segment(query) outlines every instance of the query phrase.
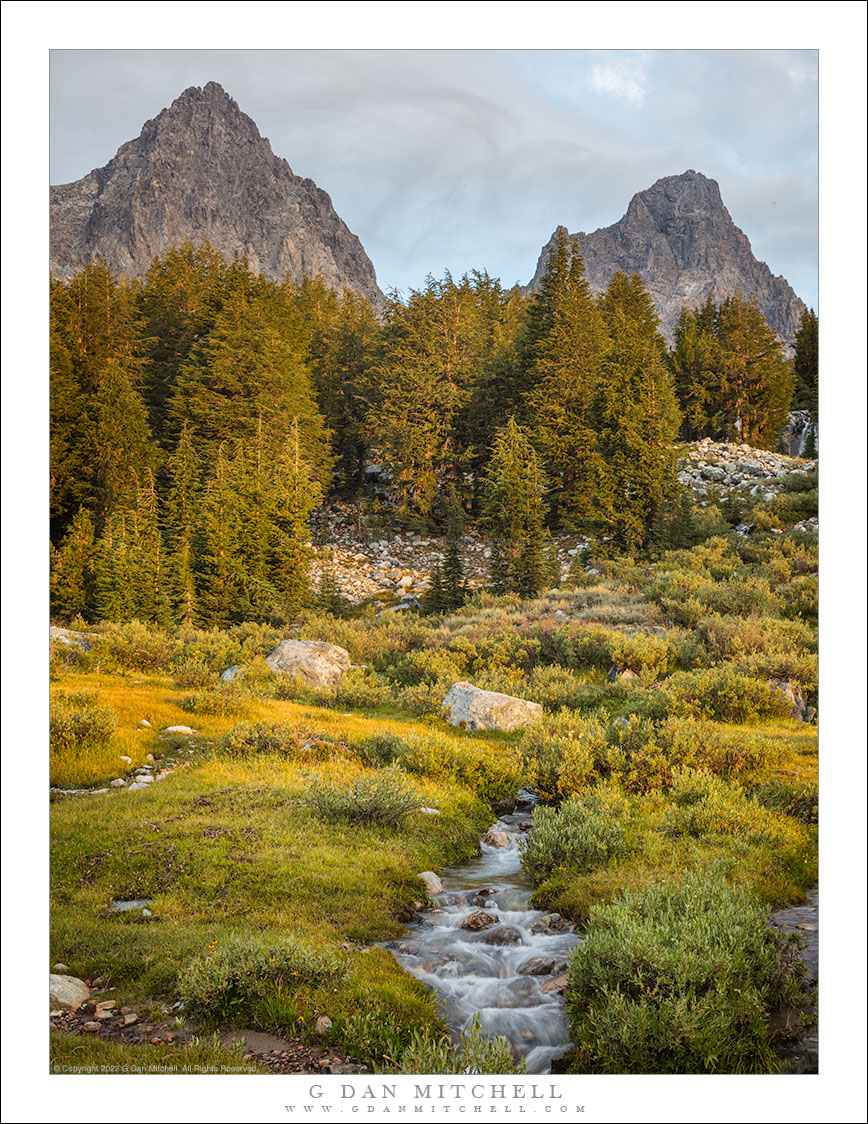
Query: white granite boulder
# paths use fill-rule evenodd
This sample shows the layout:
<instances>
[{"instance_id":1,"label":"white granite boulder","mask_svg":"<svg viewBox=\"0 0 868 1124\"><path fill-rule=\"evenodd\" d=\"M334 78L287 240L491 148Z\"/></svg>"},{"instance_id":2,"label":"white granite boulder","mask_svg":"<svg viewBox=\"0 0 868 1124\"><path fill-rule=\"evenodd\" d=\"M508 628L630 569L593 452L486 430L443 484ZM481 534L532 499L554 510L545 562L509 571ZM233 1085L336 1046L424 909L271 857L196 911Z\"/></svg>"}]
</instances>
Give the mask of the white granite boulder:
<instances>
[{"instance_id":1,"label":"white granite boulder","mask_svg":"<svg viewBox=\"0 0 868 1124\"><path fill-rule=\"evenodd\" d=\"M351 666L351 657L345 649L327 642L284 640L266 659L268 666L277 673L300 679L312 686L333 686L340 681Z\"/></svg>"},{"instance_id":2,"label":"white granite boulder","mask_svg":"<svg viewBox=\"0 0 868 1124\"><path fill-rule=\"evenodd\" d=\"M50 974L50 1009L61 1009L75 1011L89 1000L90 994L88 986L80 979L68 975Z\"/></svg>"},{"instance_id":3,"label":"white granite boulder","mask_svg":"<svg viewBox=\"0 0 868 1124\"><path fill-rule=\"evenodd\" d=\"M465 682L458 682L451 687L442 704L441 713L450 724L473 730L491 730L510 731L531 725L541 720L544 708L539 704L497 692L486 691Z\"/></svg>"}]
</instances>

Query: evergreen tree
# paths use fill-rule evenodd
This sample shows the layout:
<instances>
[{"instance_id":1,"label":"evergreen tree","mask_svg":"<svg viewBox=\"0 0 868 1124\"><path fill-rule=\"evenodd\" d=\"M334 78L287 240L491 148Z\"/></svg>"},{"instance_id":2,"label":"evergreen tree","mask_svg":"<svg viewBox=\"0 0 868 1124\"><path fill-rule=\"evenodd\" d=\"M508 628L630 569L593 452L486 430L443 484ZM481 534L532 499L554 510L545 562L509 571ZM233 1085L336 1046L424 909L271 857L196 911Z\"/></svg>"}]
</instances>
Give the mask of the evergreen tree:
<instances>
[{"instance_id":1,"label":"evergreen tree","mask_svg":"<svg viewBox=\"0 0 868 1124\"><path fill-rule=\"evenodd\" d=\"M535 447L539 450L551 489L549 496L555 521L572 528L589 524L596 516L594 495L599 466L598 440L590 419L590 404L607 343L605 326L584 275L584 266L576 245L569 247L562 227L540 287L545 296L545 315L537 314L540 325L547 324L547 330L536 338L530 375L533 386L527 400L530 430Z\"/></svg>"},{"instance_id":2,"label":"evergreen tree","mask_svg":"<svg viewBox=\"0 0 868 1124\"><path fill-rule=\"evenodd\" d=\"M681 423L671 374L664 360L665 347L657 329L659 321L652 300L637 274L615 273L600 300L600 308L609 333L609 348L603 361L592 412L602 457L597 484L597 497L604 519L618 546L631 550L647 545L659 514L678 494L672 444Z\"/></svg>"},{"instance_id":3,"label":"evergreen tree","mask_svg":"<svg viewBox=\"0 0 868 1124\"><path fill-rule=\"evenodd\" d=\"M249 444L259 439L267 458L277 456L293 419L297 419L304 454L321 486L328 483L331 461L327 435L316 405L310 375L304 362L300 331L291 307L291 296L264 283L251 285L250 291L235 291L228 296L209 336L194 347L188 364L181 369L169 410L169 423L179 435L185 422L196 433L199 454L204 465L213 464L220 444L228 440Z\"/></svg>"},{"instance_id":4,"label":"evergreen tree","mask_svg":"<svg viewBox=\"0 0 868 1124\"><path fill-rule=\"evenodd\" d=\"M561 570L556 543L550 531L546 530L544 534L543 557L542 562L544 587L549 589L558 588L561 583Z\"/></svg>"},{"instance_id":5,"label":"evergreen tree","mask_svg":"<svg viewBox=\"0 0 868 1124\"><path fill-rule=\"evenodd\" d=\"M133 570L128 522L128 513L122 510L113 510L107 517L97 543L94 568L95 606L99 619L114 621L123 621L132 619L134 609L133 596Z\"/></svg>"},{"instance_id":6,"label":"evergreen tree","mask_svg":"<svg viewBox=\"0 0 868 1124\"><path fill-rule=\"evenodd\" d=\"M143 395L149 411L150 423L157 438L166 448L171 448L174 431L166 425L169 408L180 370L189 362L196 343L208 337L229 291L230 273L223 258L205 239L195 247L188 238L179 246L171 249L162 257L155 258L146 276L140 299L145 360L143 386Z\"/></svg>"},{"instance_id":7,"label":"evergreen tree","mask_svg":"<svg viewBox=\"0 0 868 1124\"><path fill-rule=\"evenodd\" d=\"M465 472L472 452L460 438L457 424L469 400L473 383L479 369L484 343L481 314L473 284L466 275L456 284L448 273L441 282L429 277L424 291L413 291L406 305L394 298L387 302L379 357L370 374L379 385L379 402L368 416L369 433L377 442L394 473L405 510L413 509L427 519L430 515L439 486Z\"/></svg>"},{"instance_id":8,"label":"evergreen tree","mask_svg":"<svg viewBox=\"0 0 868 1124\"><path fill-rule=\"evenodd\" d=\"M449 491L447 504L446 527L446 549L442 572L444 608L455 609L464 604L467 594L465 575L461 549L464 530L464 519L454 486Z\"/></svg>"},{"instance_id":9,"label":"evergreen tree","mask_svg":"<svg viewBox=\"0 0 868 1124\"><path fill-rule=\"evenodd\" d=\"M241 515L233 467L224 445L218 449L213 474L206 486L200 510L198 534L201 545L197 566L197 603L195 609L200 623L207 627L220 628L244 618L244 577L239 543Z\"/></svg>"},{"instance_id":10,"label":"evergreen tree","mask_svg":"<svg viewBox=\"0 0 868 1124\"><path fill-rule=\"evenodd\" d=\"M195 532L200 495L198 458L192 434L185 424L176 448L168 460L169 484L165 507L166 542L170 560L170 595L174 620L187 625L193 624L196 616L196 595L194 573L195 545Z\"/></svg>"},{"instance_id":11,"label":"evergreen tree","mask_svg":"<svg viewBox=\"0 0 868 1124\"><path fill-rule=\"evenodd\" d=\"M491 539L491 555L490 574L495 590L499 592L518 592L524 596L533 596L542 589L544 582L544 498L546 489L545 478L536 453L525 431L511 419L496 437L485 480L483 498L483 523Z\"/></svg>"},{"instance_id":12,"label":"evergreen tree","mask_svg":"<svg viewBox=\"0 0 868 1124\"><path fill-rule=\"evenodd\" d=\"M794 360L795 392L793 408L809 411L815 423L818 419L818 319L813 309L806 310L802 314L794 343Z\"/></svg>"},{"instance_id":13,"label":"evergreen tree","mask_svg":"<svg viewBox=\"0 0 868 1124\"><path fill-rule=\"evenodd\" d=\"M86 508L80 507L61 546L55 553L51 576L51 599L52 615L59 620L69 620L77 616L90 620L93 603L93 569L95 546L93 521Z\"/></svg>"},{"instance_id":14,"label":"evergreen tree","mask_svg":"<svg viewBox=\"0 0 868 1124\"><path fill-rule=\"evenodd\" d=\"M309 518L312 510L321 501L322 493L302 455L298 422L294 420L277 463L274 484L274 524L276 533L273 552L274 564L273 583L279 595L281 608L288 618L294 616L310 597L310 582L309 575L311 556Z\"/></svg>"},{"instance_id":15,"label":"evergreen tree","mask_svg":"<svg viewBox=\"0 0 868 1124\"><path fill-rule=\"evenodd\" d=\"M130 373L120 360L113 358L106 361L93 402L92 440L93 444L93 499L98 518L103 521L109 513L119 508L131 508L135 502L135 491L139 477L148 471L153 461L153 453L144 404L131 382Z\"/></svg>"},{"instance_id":16,"label":"evergreen tree","mask_svg":"<svg viewBox=\"0 0 868 1124\"><path fill-rule=\"evenodd\" d=\"M728 411L740 440L764 448L775 448L792 401L794 385L792 366L783 358L783 346L753 300L745 303L737 293L721 303L718 320L718 333L723 359L723 372Z\"/></svg>"},{"instance_id":17,"label":"evergreen tree","mask_svg":"<svg viewBox=\"0 0 868 1124\"><path fill-rule=\"evenodd\" d=\"M718 337L718 310L710 294L703 305L693 311L683 307L676 328L671 361L679 404L683 414L682 433L685 440L692 441L707 436L717 440L725 440L729 437L731 425L725 410L726 401L721 346Z\"/></svg>"},{"instance_id":18,"label":"evergreen tree","mask_svg":"<svg viewBox=\"0 0 868 1124\"><path fill-rule=\"evenodd\" d=\"M146 470L141 480L137 481L135 508L129 520L132 530L130 545L130 598L132 615L145 622L166 626L171 616L167 569L167 559L159 524L154 476L150 470Z\"/></svg>"},{"instance_id":19,"label":"evergreen tree","mask_svg":"<svg viewBox=\"0 0 868 1124\"><path fill-rule=\"evenodd\" d=\"M447 607L447 600L444 588L443 569L439 559L434 565L431 572L430 585L424 596L423 605L425 613L438 614L444 612Z\"/></svg>"}]
</instances>

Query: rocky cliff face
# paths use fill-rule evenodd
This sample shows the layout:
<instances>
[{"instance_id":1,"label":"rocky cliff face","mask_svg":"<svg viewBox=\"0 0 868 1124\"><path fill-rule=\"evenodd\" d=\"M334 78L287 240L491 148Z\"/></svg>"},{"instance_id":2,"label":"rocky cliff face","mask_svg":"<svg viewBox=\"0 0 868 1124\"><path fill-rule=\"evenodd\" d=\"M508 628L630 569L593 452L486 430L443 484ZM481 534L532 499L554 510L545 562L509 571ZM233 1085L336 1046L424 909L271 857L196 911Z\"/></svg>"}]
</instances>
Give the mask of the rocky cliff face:
<instances>
[{"instance_id":1,"label":"rocky cliff face","mask_svg":"<svg viewBox=\"0 0 868 1124\"><path fill-rule=\"evenodd\" d=\"M123 145L109 163L74 183L50 188L50 263L53 276L66 278L101 255L112 269L127 277L143 278L153 258L188 238L195 242L206 239L230 260L235 254L247 255L251 268L272 280L320 275L336 291L344 287L364 295L378 308L383 300L372 265L361 244L337 215L327 194L312 181L295 175L286 161L274 155L267 139L218 84L211 82L203 88L190 87L154 119L146 122L139 137Z\"/></svg>"},{"instance_id":2,"label":"rocky cliff face","mask_svg":"<svg viewBox=\"0 0 868 1124\"><path fill-rule=\"evenodd\" d=\"M638 272L655 302L664 334L670 342L682 306L694 307L710 294L717 303L737 290L744 299L753 298L781 339L792 342L805 306L783 277L773 275L767 265L754 257L747 237L734 223L722 201L718 183L692 170L677 176L663 178L633 197L625 215L611 227L574 235L585 261L586 273L594 291L605 289L614 271ZM542 250L530 288L540 281L555 235Z\"/></svg>"}]
</instances>

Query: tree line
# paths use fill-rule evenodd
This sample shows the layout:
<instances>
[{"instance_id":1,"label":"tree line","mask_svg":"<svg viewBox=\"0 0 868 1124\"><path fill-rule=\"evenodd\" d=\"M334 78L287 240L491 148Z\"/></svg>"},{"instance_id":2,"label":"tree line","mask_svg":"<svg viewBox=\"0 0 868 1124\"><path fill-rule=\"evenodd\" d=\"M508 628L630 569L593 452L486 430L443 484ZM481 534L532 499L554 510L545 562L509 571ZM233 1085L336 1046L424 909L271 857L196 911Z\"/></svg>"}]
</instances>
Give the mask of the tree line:
<instances>
[{"instance_id":1,"label":"tree line","mask_svg":"<svg viewBox=\"0 0 868 1124\"><path fill-rule=\"evenodd\" d=\"M580 254L561 231L538 290L526 296L481 272L429 280L405 300L392 294L380 319L356 293L333 293L318 279L275 284L253 274L244 260L226 261L207 245L184 244L155 261L143 282L123 281L98 262L50 289L52 609L57 616L224 625L240 619L290 619L308 595L309 515L331 489L350 494L362 487L372 462L387 472L401 514L441 525L468 517L481 519L493 541L492 581L500 588L531 588L552 527L586 531L633 550L648 545L677 498L673 445L679 436L735 437L773 446L797 388L803 399L816 394L816 317L811 371L809 322L794 366L753 304L738 297L683 312L671 353L660 335L654 305L637 275L616 274L597 298L590 291Z\"/></svg>"}]
</instances>

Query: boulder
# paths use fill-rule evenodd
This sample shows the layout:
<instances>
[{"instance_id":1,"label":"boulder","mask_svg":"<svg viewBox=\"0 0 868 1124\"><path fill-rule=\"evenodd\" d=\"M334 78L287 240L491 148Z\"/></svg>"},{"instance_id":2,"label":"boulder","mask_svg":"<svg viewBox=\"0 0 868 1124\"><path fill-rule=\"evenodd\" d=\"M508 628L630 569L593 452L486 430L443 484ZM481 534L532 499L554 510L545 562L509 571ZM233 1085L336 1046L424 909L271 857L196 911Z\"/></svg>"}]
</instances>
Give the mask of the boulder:
<instances>
[{"instance_id":1,"label":"boulder","mask_svg":"<svg viewBox=\"0 0 868 1124\"><path fill-rule=\"evenodd\" d=\"M486 929L479 938L483 943L499 946L521 945L523 941L520 930L512 926L504 925L500 925L495 928Z\"/></svg>"},{"instance_id":2,"label":"boulder","mask_svg":"<svg viewBox=\"0 0 868 1124\"><path fill-rule=\"evenodd\" d=\"M475 910L468 915L461 925L461 929L473 931L480 931L489 928L497 923L496 917L482 910Z\"/></svg>"},{"instance_id":3,"label":"boulder","mask_svg":"<svg viewBox=\"0 0 868 1124\"><path fill-rule=\"evenodd\" d=\"M621 670L617 664L613 664L608 673L608 680L611 682L629 682L638 681L640 677L634 672L628 668Z\"/></svg>"},{"instance_id":4,"label":"boulder","mask_svg":"<svg viewBox=\"0 0 868 1124\"><path fill-rule=\"evenodd\" d=\"M497 848L504 848L509 846L511 841L509 834L507 832L493 828L487 832L483 838L483 842L488 845Z\"/></svg>"},{"instance_id":5,"label":"boulder","mask_svg":"<svg viewBox=\"0 0 868 1124\"><path fill-rule=\"evenodd\" d=\"M80 979L67 975L50 974L50 1009L57 1008L74 1011L88 1001L90 994L88 986Z\"/></svg>"},{"instance_id":6,"label":"boulder","mask_svg":"<svg viewBox=\"0 0 868 1124\"><path fill-rule=\"evenodd\" d=\"M797 684L782 680L771 680L772 685L783 694L790 705L790 717L800 721L804 721L807 708L803 692Z\"/></svg>"},{"instance_id":7,"label":"boulder","mask_svg":"<svg viewBox=\"0 0 868 1124\"><path fill-rule=\"evenodd\" d=\"M91 642L95 637L89 634L54 626L50 626L49 632L50 636L50 640L58 640L66 644L72 644L77 645L86 651L90 651L92 646Z\"/></svg>"},{"instance_id":8,"label":"boulder","mask_svg":"<svg viewBox=\"0 0 868 1124\"><path fill-rule=\"evenodd\" d=\"M437 895L443 892L443 888L442 883L437 874L431 871L424 871L417 876L423 881L426 891L430 895Z\"/></svg>"},{"instance_id":9,"label":"boulder","mask_svg":"<svg viewBox=\"0 0 868 1124\"><path fill-rule=\"evenodd\" d=\"M541 720L544 711L540 704L496 692L482 690L466 682L458 682L451 687L442 704L441 713L450 724L473 730L483 730L488 729L510 731L534 724Z\"/></svg>"},{"instance_id":10,"label":"boulder","mask_svg":"<svg viewBox=\"0 0 868 1124\"><path fill-rule=\"evenodd\" d=\"M276 673L300 679L312 686L332 686L340 681L351 666L351 657L345 649L326 642L285 640L266 658L267 665Z\"/></svg>"}]
</instances>

